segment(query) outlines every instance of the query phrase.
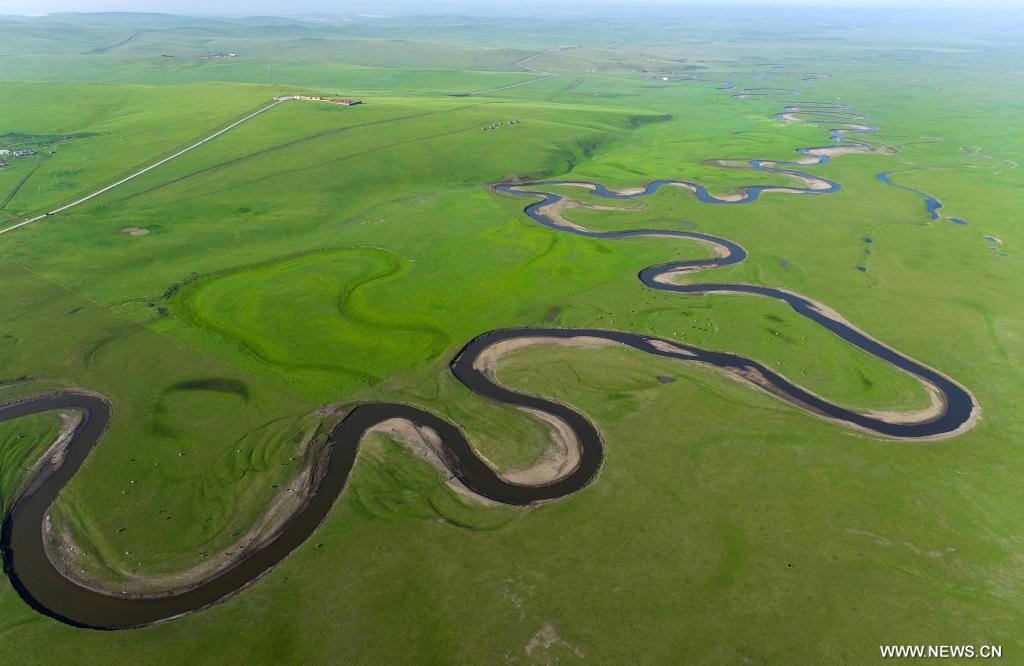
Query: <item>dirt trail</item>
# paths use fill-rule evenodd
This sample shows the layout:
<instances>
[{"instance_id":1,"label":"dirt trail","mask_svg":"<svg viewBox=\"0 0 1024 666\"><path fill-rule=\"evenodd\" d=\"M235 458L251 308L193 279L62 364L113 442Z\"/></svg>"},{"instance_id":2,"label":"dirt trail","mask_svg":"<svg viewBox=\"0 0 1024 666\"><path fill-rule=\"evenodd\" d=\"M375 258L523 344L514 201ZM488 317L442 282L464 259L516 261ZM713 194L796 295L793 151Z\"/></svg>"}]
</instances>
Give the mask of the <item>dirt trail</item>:
<instances>
[{"instance_id":1,"label":"dirt trail","mask_svg":"<svg viewBox=\"0 0 1024 666\"><path fill-rule=\"evenodd\" d=\"M265 106L218 131L173 154L135 172L113 183L93 192L70 203L29 219L17 223L0 230L0 234L4 234L77 206L116 188L193 150L275 107L292 98L278 98Z\"/></svg>"}]
</instances>

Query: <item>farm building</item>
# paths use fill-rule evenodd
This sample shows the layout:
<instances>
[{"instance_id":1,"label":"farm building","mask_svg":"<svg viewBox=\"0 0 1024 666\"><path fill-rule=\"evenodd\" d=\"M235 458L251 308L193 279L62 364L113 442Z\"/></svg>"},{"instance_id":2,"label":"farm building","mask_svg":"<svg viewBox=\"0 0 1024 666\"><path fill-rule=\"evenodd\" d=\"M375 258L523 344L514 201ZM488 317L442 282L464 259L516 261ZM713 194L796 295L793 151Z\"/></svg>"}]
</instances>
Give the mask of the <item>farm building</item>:
<instances>
[{"instance_id":1,"label":"farm building","mask_svg":"<svg viewBox=\"0 0 1024 666\"><path fill-rule=\"evenodd\" d=\"M310 101L323 101L334 104L347 106L351 106L361 104L362 100L350 98L334 97L329 98L321 96L300 94L292 97L278 98L281 99L290 99Z\"/></svg>"},{"instance_id":2,"label":"farm building","mask_svg":"<svg viewBox=\"0 0 1024 666\"><path fill-rule=\"evenodd\" d=\"M14 157L18 157L17 158L30 156L35 154L35 151L28 149L23 149L19 150L15 150L13 153Z\"/></svg>"}]
</instances>

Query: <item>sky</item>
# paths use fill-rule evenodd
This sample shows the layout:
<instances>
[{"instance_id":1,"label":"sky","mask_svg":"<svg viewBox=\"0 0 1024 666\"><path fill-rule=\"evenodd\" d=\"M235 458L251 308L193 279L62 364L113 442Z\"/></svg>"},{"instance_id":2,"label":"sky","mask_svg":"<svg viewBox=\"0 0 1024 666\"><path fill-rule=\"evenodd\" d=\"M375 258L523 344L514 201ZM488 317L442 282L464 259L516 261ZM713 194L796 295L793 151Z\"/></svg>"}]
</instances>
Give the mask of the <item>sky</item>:
<instances>
[{"instance_id":1,"label":"sky","mask_svg":"<svg viewBox=\"0 0 1024 666\"><path fill-rule=\"evenodd\" d=\"M559 0L272 0L0 0L0 14L32 14L70 11L75 12L126 11L202 15L239 16L267 15L290 16L308 14L372 14L376 15L431 14L511 15L552 13L559 14L595 13L600 14L616 14L642 7L649 12L659 10L672 12L694 6L739 6L758 7L791 6L822 8L853 6L877 8L909 7L932 8L938 7L955 8L969 4L976 12L979 7L1006 8L1021 7L1024 0L922 0Z\"/></svg>"}]
</instances>

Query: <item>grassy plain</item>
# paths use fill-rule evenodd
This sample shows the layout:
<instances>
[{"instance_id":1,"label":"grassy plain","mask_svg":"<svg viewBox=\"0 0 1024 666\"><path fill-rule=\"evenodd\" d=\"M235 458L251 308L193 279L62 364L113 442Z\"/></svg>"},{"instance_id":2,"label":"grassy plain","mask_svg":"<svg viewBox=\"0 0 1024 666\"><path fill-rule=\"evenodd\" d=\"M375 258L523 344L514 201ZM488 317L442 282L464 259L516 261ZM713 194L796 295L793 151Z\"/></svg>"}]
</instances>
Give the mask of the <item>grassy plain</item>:
<instances>
[{"instance_id":1,"label":"grassy plain","mask_svg":"<svg viewBox=\"0 0 1024 666\"><path fill-rule=\"evenodd\" d=\"M0 473L0 508L6 513L12 499L25 481L27 473L39 459L45 449L57 437L60 427L60 418L54 414L39 414L0 424Z\"/></svg>"},{"instance_id":2,"label":"grassy plain","mask_svg":"<svg viewBox=\"0 0 1024 666\"><path fill-rule=\"evenodd\" d=\"M607 462L595 484L564 500L527 510L472 505L449 491L433 469L381 435L367 443L345 492L321 530L267 578L225 604L149 629L108 634L77 631L35 614L6 583L0 586L0 637L20 662L335 663L439 662L864 663L886 643L1002 644L1007 655L1024 655L1018 443L1024 432L1018 388L1024 379L1020 205L1020 92L1003 81L1019 63L997 30L937 46L929 24L902 36L834 27L798 41L776 26L758 36L712 21L724 47L693 25L587 22L555 31L515 22L469 31L465 19L357 22L313 63L305 25L116 17L35 24L0 61L0 129L29 136L82 135L0 172L0 219L11 221L54 207L194 141L274 96L306 89L366 95L367 104L353 109L290 101L201 148L80 207L1 237L0 379L29 376L30 382L0 385L1 398L69 386L102 392L116 405L113 426L58 502L55 515L86 553L83 565L114 584L121 573L165 576L230 547L295 471L295 450L319 405L385 397L422 405L463 425L482 453L502 468L529 464L546 446L543 427L471 395L445 369L464 342L493 328L530 325L591 326L640 331L755 357L830 399L871 409L918 408L925 397L909 379L849 348L777 304L739 297L688 298L647 290L635 277L644 266L708 254L694 242L592 240L542 229L520 213L525 201L492 193L487 185L510 177L587 179L625 188L663 177L700 180L719 193L770 177L704 165L711 158L792 158L796 147L826 144L827 128L787 125L773 118L787 98L737 100L711 83L651 79L680 69L741 85L797 89L802 100L841 99L868 116L898 155L848 155L813 170L844 185L838 194L815 197L769 195L754 205L708 207L679 192L659 193L633 212L570 210L571 220L598 229L686 227L738 241L751 255L743 265L690 278L785 287L830 305L869 333L969 386L983 406L983 421L967 435L936 443L891 443L839 428L712 372L621 350L528 349L513 355L499 369L506 383L577 406L599 424L607 439ZM39 417L0 425L0 494L10 497L25 461L45 446L57 420ZM875 180L882 170L938 197L969 226L929 221L918 197ZM515 61L548 46L579 41L586 47L545 54L529 64L555 75L535 84L468 97L450 94L531 80ZM218 36L209 49L238 49L239 59L200 60L199 27ZM484 132L479 128L511 118L522 123ZM979 39L1003 61L973 50ZM394 45L412 32L424 43Z\"/></svg>"}]
</instances>

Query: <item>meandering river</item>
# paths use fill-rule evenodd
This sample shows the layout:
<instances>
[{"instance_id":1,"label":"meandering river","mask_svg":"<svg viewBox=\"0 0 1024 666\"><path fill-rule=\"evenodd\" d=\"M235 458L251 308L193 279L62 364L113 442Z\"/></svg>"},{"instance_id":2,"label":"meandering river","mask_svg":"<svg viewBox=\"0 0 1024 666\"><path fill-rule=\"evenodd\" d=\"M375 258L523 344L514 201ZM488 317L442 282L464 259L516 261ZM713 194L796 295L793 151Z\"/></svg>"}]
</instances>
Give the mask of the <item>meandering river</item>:
<instances>
[{"instance_id":1,"label":"meandering river","mask_svg":"<svg viewBox=\"0 0 1024 666\"><path fill-rule=\"evenodd\" d=\"M252 584L305 542L323 522L346 484L363 437L372 428L391 419L403 419L437 432L442 461L467 488L482 496L505 504L526 505L569 496L593 481L601 468L604 450L600 431L588 418L571 407L498 384L480 358L507 342L562 340L568 342L599 339L652 355L718 368L819 417L883 437L923 439L953 435L971 426L979 408L969 392L945 374L919 363L871 337L827 307L787 290L747 284L677 284L677 275L735 264L747 258L746 250L730 240L690 231L654 229L597 232L567 222L557 211L567 200L551 188L570 185L607 199L632 199L649 196L665 187L680 187L707 204L749 205L765 193L820 195L838 191L840 184L801 170L845 153L873 151L869 144L842 142L843 133L872 133L864 116L846 113L846 106L829 103L806 103L787 107L779 117L788 122L841 123L828 129L839 142L830 146L800 149L800 160L718 161L719 166L772 173L792 179L796 185L750 185L732 195L716 197L698 182L658 179L632 191L614 191L597 182L555 181L495 184L495 193L530 200L523 210L530 219L555 231L614 241L643 236L682 238L706 243L716 249L716 258L673 262L643 269L637 277L650 289L689 295L732 293L776 299L854 346L917 378L938 399L934 410L928 415L886 418L845 408L814 394L754 360L636 333L597 329L527 328L491 331L469 342L449 364L453 375L476 394L499 403L538 411L567 425L579 448L578 464L563 476L539 485L523 485L506 481L479 456L457 424L407 403L376 402L355 406L330 433L321 481L305 505L271 540L240 558L230 568L192 588L152 599L91 591L66 578L47 556L44 531L52 504L100 440L114 413L108 400L98 395L77 391L26 397L0 406L0 421L47 411L73 409L84 415L61 454L45 461L11 507L0 536L4 568L21 597L38 612L80 628L119 629L143 626L181 616L222 600ZM750 97L769 92L750 88L737 96Z\"/></svg>"}]
</instances>

